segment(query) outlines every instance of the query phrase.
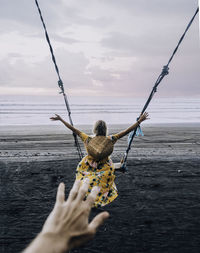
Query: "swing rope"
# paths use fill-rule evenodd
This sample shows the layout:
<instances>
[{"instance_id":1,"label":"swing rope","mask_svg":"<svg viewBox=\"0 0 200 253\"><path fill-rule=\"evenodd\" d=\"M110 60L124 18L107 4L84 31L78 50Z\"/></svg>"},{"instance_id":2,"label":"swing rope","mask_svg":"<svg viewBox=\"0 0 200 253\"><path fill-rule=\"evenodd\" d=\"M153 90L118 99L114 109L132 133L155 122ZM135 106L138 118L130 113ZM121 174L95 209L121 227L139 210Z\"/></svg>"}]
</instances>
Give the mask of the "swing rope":
<instances>
[{"instance_id":1,"label":"swing rope","mask_svg":"<svg viewBox=\"0 0 200 253\"><path fill-rule=\"evenodd\" d=\"M167 64L168 65L163 66L162 72L161 73L158 77L147 100L140 114L140 116L144 113L152 99L157 90L157 88L160 83L163 79L169 72L169 65L177 51L186 34L192 23L194 19L199 11L199 6L196 11L186 28L178 43L171 56ZM129 139L127 148L121 160L122 166L121 165L121 169L123 172L127 171L126 165L129 151L130 151L131 147L131 145L136 134L138 126L131 134ZM140 117L136 118L139 119L139 118Z\"/></svg>"},{"instance_id":2,"label":"swing rope","mask_svg":"<svg viewBox=\"0 0 200 253\"><path fill-rule=\"evenodd\" d=\"M64 88L62 80L60 76L59 70L57 65L56 60L54 53L49 37L46 27L46 26L43 19L42 13L37 0L35 0L35 1L39 14L41 20L45 33L46 40L49 46L50 51L54 65L58 78L58 85L61 91L60 90L60 94L63 94L64 99L65 103L68 113L69 120L71 125L73 126L73 120L72 122L71 112L69 104ZM83 158L83 153L82 153L80 145L78 141L77 135L74 132L73 134L75 145L77 149L80 160L81 159Z\"/></svg>"}]
</instances>

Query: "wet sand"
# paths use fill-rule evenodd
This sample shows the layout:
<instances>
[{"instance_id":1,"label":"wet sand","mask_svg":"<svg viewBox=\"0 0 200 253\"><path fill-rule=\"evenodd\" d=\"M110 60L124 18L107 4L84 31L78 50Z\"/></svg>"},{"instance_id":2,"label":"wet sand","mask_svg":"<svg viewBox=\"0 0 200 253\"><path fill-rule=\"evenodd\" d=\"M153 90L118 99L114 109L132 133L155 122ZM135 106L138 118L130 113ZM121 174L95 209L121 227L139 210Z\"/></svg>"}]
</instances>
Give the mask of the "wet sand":
<instances>
[{"instance_id":1,"label":"wet sand","mask_svg":"<svg viewBox=\"0 0 200 253\"><path fill-rule=\"evenodd\" d=\"M194 124L192 125L159 125L155 126L147 125L143 128L145 135L144 137L135 138L128 160L128 172L124 174L116 171L116 182L119 192L119 197L103 209L110 212L110 218L99 230L94 240L83 247L72 252L154 252L185 252L199 253L200 243L200 125ZM75 169L78 162L78 156L74 145L73 138L65 128L60 126L37 126L33 127L25 126L10 127L0 127L0 145L1 197L0 252L20 252L40 230L43 222L52 208L54 203L57 185L62 181L66 183L66 194L72 186L75 176ZM117 142L112 158L115 163L119 161L127 145L127 137ZM110 133L115 133L127 126L117 125L110 127ZM89 133L90 126L80 126L85 132ZM99 211L93 211L92 216Z\"/></svg>"}]
</instances>

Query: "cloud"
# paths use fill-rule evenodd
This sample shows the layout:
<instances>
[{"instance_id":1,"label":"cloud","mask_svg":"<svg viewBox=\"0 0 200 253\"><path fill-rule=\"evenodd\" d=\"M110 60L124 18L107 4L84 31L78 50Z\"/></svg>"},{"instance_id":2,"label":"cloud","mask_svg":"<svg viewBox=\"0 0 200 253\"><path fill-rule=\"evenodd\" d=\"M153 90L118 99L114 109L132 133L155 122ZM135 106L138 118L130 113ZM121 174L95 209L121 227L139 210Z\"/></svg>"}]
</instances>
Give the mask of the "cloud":
<instances>
[{"instance_id":1,"label":"cloud","mask_svg":"<svg viewBox=\"0 0 200 253\"><path fill-rule=\"evenodd\" d=\"M112 0L106 1L108 0L102 0L103 3L108 6L112 6L112 8L119 9L121 10L119 11L126 11L134 15L143 17L144 16L161 16L165 15L170 16L178 16L187 14L189 10L197 8L197 1L195 0L189 0L191 1L185 0L165 1L164 3L159 0L150 0L152 1L144 0Z\"/></svg>"},{"instance_id":2,"label":"cloud","mask_svg":"<svg viewBox=\"0 0 200 253\"><path fill-rule=\"evenodd\" d=\"M114 79L113 76L113 72L111 70L103 69L98 66L92 66L94 67L90 67L89 70L91 74L91 78L94 80L99 81L105 85L106 86L108 82L112 81Z\"/></svg>"},{"instance_id":3,"label":"cloud","mask_svg":"<svg viewBox=\"0 0 200 253\"><path fill-rule=\"evenodd\" d=\"M145 0L96 0L78 1L52 0L46 1L38 0L41 8L54 50L62 78L67 90L75 94L105 95L110 94L121 96L145 96L151 89L163 65L167 62L195 9L197 5L196 1L180 0L167 1L153 0L149 1ZM29 89L36 88L40 92L44 87L44 92L58 91L57 78L46 43L42 26L34 1L23 0L19 1L11 1L1 0L0 19L1 24L0 28L1 44L0 66L1 70L0 77L0 87L6 88L11 87L15 90ZM191 27L170 67L170 75L166 77L168 85L163 85L159 88L162 95L172 95L169 87L173 87L173 94L195 95L199 93L199 71L197 66L199 66L198 23L196 19Z\"/></svg>"},{"instance_id":4,"label":"cloud","mask_svg":"<svg viewBox=\"0 0 200 253\"><path fill-rule=\"evenodd\" d=\"M35 1L25 1L27 0L13 1L9 2L5 0L1 0L0 19L14 22L19 23L24 25L25 24L34 27L38 27L38 25L41 21L40 22L39 16L36 5L35 6ZM55 11L61 9L62 9L63 5L61 0L53 1L54 0L49 0L47 5L42 1L37 0L39 3L44 11L44 15L48 20L49 25L53 26L53 25L58 23L53 21L60 20L59 16L59 11ZM43 7L48 7L48 10L47 8ZM53 19L51 18L54 17Z\"/></svg>"},{"instance_id":5,"label":"cloud","mask_svg":"<svg viewBox=\"0 0 200 253\"><path fill-rule=\"evenodd\" d=\"M75 39L63 36L57 35L58 34L54 34L50 36L52 37L51 38L55 40L56 41L69 44L78 43L80 43L80 41Z\"/></svg>"},{"instance_id":6,"label":"cloud","mask_svg":"<svg viewBox=\"0 0 200 253\"><path fill-rule=\"evenodd\" d=\"M0 78L0 86L24 87L30 86L31 87L38 87L53 88L57 83L57 78L53 63L52 62L50 56L47 57L41 61L33 64L28 63L22 59L21 60L21 55L13 54L11 53L9 58L3 59L0 62L1 73ZM82 53L71 53L64 50L60 49L55 51L55 54L57 58L57 63L59 67L62 78L67 87L71 89L77 89L80 87L90 87L91 83L89 79L85 73L87 70L88 61ZM15 60L13 63L13 58Z\"/></svg>"},{"instance_id":7,"label":"cloud","mask_svg":"<svg viewBox=\"0 0 200 253\"><path fill-rule=\"evenodd\" d=\"M150 32L144 28L142 34L138 34L130 33L129 34L121 32L111 32L100 41L101 46L110 49L109 55L114 56L114 55L120 57L145 56L147 57L156 55L157 56L162 56L169 55L175 48L179 40L185 29L186 25L182 27L173 28L168 26L168 28L163 25L156 25L155 31ZM194 41L198 41L198 34L194 28L197 28L197 24L196 27L194 22L195 27L191 28L190 35L186 36L182 46L184 46L184 53L189 55L196 54L196 47L193 46ZM188 36L193 36L193 39L190 38L188 39ZM186 45L185 40L189 41Z\"/></svg>"},{"instance_id":8,"label":"cloud","mask_svg":"<svg viewBox=\"0 0 200 253\"><path fill-rule=\"evenodd\" d=\"M102 86L97 87L99 94L103 95L108 94L113 95L140 97L147 97L149 94L155 83L157 78L161 72L163 66L163 62L162 58L153 63L152 58L146 58L145 62L141 59L139 59L133 63L127 71L123 71L110 69L103 69L96 66L89 69L92 79L98 81L96 82ZM174 59L174 60L170 66L169 73L164 79L158 88L158 92L157 96L165 97L178 96L191 96L192 94L196 96L200 96L200 88L199 86L200 74L199 70L200 60L198 56L195 58L192 56L183 55Z\"/></svg>"},{"instance_id":9,"label":"cloud","mask_svg":"<svg viewBox=\"0 0 200 253\"><path fill-rule=\"evenodd\" d=\"M69 45L76 43L81 43L82 41L62 35L62 36L55 33L51 33L49 36L50 38L50 40L55 40L53 41L60 42L66 44L71 44ZM45 41L44 32L42 32L38 33L40 32L36 33L26 34L27 37L34 38L39 38L39 37Z\"/></svg>"},{"instance_id":10,"label":"cloud","mask_svg":"<svg viewBox=\"0 0 200 253\"><path fill-rule=\"evenodd\" d=\"M71 27L77 26L87 26L99 28L103 28L111 23L113 19L111 17L107 17L103 15L92 17L84 16L84 12L85 2L84 3L80 1L77 6L73 1L70 3L60 0L55 1L53 0L48 0L48 2L42 1L38 1L40 6L45 23L47 28L51 31L62 31ZM42 30L42 26L37 8L35 2L36 1L29 1L25 0L9 2L5 0L1 0L0 16L0 20L2 25L0 29L0 33L6 33L14 31L18 31L25 34L32 34L40 37L40 31Z\"/></svg>"}]
</instances>

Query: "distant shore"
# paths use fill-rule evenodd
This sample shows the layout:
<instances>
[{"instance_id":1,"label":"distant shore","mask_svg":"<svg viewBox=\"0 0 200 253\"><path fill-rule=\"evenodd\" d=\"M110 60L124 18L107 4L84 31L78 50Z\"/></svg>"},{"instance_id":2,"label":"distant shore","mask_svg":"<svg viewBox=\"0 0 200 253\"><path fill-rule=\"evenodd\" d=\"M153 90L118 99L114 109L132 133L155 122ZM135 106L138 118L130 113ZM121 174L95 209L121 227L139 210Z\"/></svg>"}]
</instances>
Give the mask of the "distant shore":
<instances>
[{"instance_id":1,"label":"distant shore","mask_svg":"<svg viewBox=\"0 0 200 253\"><path fill-rule=\"evenodd\" d=\"M41 133L45 134L58 133L63 134L70 133L70 130L68 129L60 123L56 123L54 122L51 124L42 124L28 125L30 124L24 125L17 124L15 125L0 125L0 135L10 135L14 133L15 134L41 134ZM195 123L194 122L190 123L157 123L151 124L153 123L146 121L148 122L143 123L142 128L146 129L154 127L157 128L163 128L167 127L172 128L181 128L186 127L193 128L200 127L200 123L199 122ZM113 132L113 131L122 129L126 128L131 125L129 124L108 124L108 127L109 131ZM88 125L83 124L85 125L76 125L74 126L83 131L90 132L92 135L92 124L86 124Z\"/></svg>"}]
</instances>

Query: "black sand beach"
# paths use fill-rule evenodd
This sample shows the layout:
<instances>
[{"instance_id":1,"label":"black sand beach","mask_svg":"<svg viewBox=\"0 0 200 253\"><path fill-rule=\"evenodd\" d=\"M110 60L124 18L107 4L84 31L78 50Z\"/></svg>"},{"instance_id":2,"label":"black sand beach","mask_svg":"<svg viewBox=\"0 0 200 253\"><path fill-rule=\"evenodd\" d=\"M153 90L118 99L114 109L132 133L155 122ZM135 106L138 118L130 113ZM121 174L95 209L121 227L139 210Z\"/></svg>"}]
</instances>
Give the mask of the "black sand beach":
<instances>
[{"instance_id":1,"label":"black sand beach","mask_svg":"<svg viewBox=\"0 0 200 253\"><path fill-rule=\"evenodd\" d=\"M146 252L195 253L200 252L200 125L192 125L144 126L145 137L136 138L131 149L128 161L128 172L124 174L116 171L116 182L119 192L119 197L103 209L110 212L110 218L99 230L94 240L80 249L73 250L72 252L104 252L108 253L137 252ZM75 169L78 162L78 156L75 149L72 136L64 128L56 126L51 127L43 126L30 127L26 126L10 127L0 127L0 140L1 202L0 209L1 213L0 252L4 253L19 252L29 243L40 230L44 221L54 204L56 191L59 182L64 182L66 186L66 193L68 193L75 178ZM117 143L112 157L115 162L119 162L127 144L128 139L124 138ZM126 126L110 126L110 132L114 133ZM89 126L84 126L83 130L89 133ZM95 210L91 215L92 216L99 211Z\"/></svg>"}]
</instances>

